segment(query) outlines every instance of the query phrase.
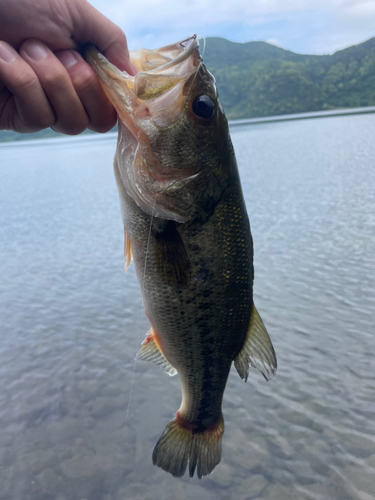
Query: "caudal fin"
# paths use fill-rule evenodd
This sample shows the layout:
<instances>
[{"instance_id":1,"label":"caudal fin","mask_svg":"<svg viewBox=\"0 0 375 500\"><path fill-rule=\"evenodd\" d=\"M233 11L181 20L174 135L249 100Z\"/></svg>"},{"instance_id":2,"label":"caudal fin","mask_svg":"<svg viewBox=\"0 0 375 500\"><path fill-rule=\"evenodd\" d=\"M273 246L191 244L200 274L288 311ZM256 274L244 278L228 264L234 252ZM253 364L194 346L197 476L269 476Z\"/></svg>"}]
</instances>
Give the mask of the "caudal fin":
<instances>
[{"instance_id":1,"label":"caudal fin","mask_svg":"<svg viewBox=\"0 0 375 500\"><path fill-rule=\"evenodd\" d=\"M182 422L180 418L173 419L166 427L153 452L153 463L159 467L177 477L183 476L189 463L189 474L192 478L196 469L199 480L206 475L210 474L215 467L221 460L221 441L224 430L224 421L222 415L217 425L210 427L201 432L195 432Z\"/></svg>"}]
</instances>

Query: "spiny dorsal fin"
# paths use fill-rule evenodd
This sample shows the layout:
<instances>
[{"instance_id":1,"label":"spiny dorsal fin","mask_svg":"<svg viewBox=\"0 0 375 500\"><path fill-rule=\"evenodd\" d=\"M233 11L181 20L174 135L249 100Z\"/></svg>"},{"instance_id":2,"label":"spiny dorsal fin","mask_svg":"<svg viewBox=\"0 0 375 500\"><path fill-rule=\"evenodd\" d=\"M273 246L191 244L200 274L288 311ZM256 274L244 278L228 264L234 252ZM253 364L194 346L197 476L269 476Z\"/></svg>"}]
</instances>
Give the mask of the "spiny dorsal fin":
<instances>
[{"instance_id":1,"label":"spiny dorsal fin","mask_svg":"<svg viewBox=\"0 0 375 500\"><path fill-rule=\"evenodd\" d=\"M146 339L142 342L141 348L137 355L137 359L153 362L158 365L162 367L171 377L177 374L177 370L172 366L164 356L161 351L157 344L152 328L148 333Z\"/></svg>"},{"instance_id":2,"label":"spiny dorsal fin","mask_svg":"<svg viewBox=\"0 0 375 500\"><path fill-rule=\"evenodd\" d=\"M249 365L259 370L267 381L272 378L277 368L277 362L275 352L269 336L261 318L253 303L249 327L244 344L241 350L234 360L234 364L241 378L247 381Z\"/></svg>"},{"instance_id":3,"label":"spiny dorsal fin","mask_svg":"<svg viewBox=\"0 0 375 500\"><path fill-rule=\"evenodd\" d=\"M127 234L126 228L124 226L124 255L125 259L124 266L125 273L128 269L131 261L133 257L132 252L132 250L129 238Z\"/></svg>"}]
</instances>

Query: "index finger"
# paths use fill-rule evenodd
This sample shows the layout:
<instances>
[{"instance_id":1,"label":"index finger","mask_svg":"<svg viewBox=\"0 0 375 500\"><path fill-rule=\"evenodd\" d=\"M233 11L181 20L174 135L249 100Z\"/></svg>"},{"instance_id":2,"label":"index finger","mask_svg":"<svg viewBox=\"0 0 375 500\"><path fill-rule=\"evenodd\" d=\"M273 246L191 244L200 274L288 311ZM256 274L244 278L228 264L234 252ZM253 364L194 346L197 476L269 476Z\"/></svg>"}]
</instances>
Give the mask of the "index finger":
<instances>
[{"instance_id":1,"label":"index finger","mask_svg":"<svg viewBox=\"0 0 375 500\"><path fill-rule=\"evenodd\" d=\"M0 40L0 49L3 55L0 59L0 129L8 129L23 133L30 132L34 132L52 126L56 120L54 112L33 69L25 62L13 48L4 42Z\"/></svg>"}]
</instances>

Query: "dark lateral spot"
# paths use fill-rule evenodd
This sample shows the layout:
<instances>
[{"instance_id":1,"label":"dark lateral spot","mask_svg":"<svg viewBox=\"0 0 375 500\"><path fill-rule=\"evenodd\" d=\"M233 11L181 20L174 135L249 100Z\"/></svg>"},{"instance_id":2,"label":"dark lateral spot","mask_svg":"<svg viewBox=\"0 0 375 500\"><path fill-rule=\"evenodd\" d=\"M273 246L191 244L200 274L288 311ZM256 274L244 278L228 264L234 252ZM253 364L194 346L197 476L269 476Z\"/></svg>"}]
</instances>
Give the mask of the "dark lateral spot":
<instances>
[{"instance_id":1,"label":"dark lateral spot","mask_svg":"<svg viewBox=\"0 0 375 500\"><path fill-rule=\"evenodd\" d=\"M208 281L209 275L209 271L206 269L202 269L197 273L196 278L197 280L205 282Z\"/></svg>"},{"instance_id":2,"label":"dark lateral spot","mask_svg":"<svg viewBox=\"0 0 375 500\"><path fill-rule=\"evenodd\" d=\"M202 302L202 303L198 305L198 309L203 310L209 309L210 308L210 304L206 302Z\"/></svg>"}]
</instances>

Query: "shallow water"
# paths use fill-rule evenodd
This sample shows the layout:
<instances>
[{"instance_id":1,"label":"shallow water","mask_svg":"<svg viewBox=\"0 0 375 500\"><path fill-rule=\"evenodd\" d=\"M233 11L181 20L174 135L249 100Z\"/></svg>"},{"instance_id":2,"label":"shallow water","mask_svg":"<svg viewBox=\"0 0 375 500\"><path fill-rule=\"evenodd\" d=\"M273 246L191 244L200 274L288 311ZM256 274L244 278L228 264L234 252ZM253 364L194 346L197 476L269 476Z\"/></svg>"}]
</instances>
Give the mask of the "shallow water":
<instances>
[{"instance_id":1,"label":"shallow water","mask_svg":"<svg viewBox=\"0 0 375 500\"><path fill-rule=\"evenodd\" d=\"M245 385L232 370L224 398L225 429L222 463L205 479L174 478L152 465L151 456L154 444L180 404L179 379L167 377L157 366L139 361L134 372L134 356L149 326L144 316L133 266L123 275L123 233L111 165L115 144L114 136L76 138L0 145L0 313L1 323L0 368L0 500L191 500L375 499L375 347L374 336L375 310L375 115L361 115L235 127L232 132L253 233L255 248L255 301L273 340L280 368L269 384L254 370Z\"/></svg>"}]
</instances>

